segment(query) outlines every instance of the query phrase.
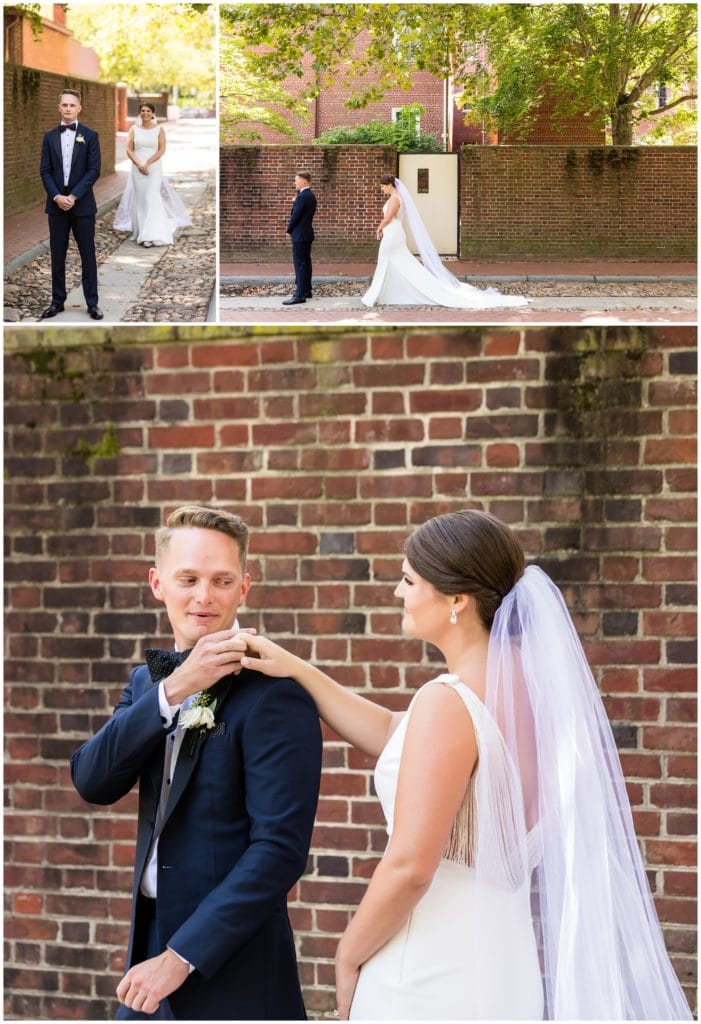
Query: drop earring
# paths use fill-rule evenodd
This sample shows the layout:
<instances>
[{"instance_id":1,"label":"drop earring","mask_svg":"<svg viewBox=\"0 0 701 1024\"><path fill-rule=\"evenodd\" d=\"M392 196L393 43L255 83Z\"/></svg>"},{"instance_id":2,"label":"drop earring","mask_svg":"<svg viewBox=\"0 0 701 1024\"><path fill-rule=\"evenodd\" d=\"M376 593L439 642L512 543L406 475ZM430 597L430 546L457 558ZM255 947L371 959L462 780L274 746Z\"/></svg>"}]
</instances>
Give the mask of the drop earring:
<instances>
[{"instance_id":1,"label":"drop earring","mask_svg":"<svg viewBox=\"0 0 701 1024\"><path fill-rule=\"evenodd\" d=\"M453 625L457 625L457 612L455 608L453 608L451 612L450 618L449 622Z\"/></svg>"}]
</instances>

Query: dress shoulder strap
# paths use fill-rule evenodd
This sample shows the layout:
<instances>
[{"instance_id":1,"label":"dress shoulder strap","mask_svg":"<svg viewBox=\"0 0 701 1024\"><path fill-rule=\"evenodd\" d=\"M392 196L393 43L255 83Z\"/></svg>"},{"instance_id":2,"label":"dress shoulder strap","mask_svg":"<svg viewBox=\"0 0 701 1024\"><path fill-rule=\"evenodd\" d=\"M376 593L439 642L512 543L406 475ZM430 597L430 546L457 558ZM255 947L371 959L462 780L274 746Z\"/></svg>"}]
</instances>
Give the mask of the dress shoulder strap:
<instances>
[{"instance_id":1,"label":"dress shoulder strap","mask_svg":"<svg viewBox=\"0 0 701 1024\"><path fill-rule=\"evenodd\" d=\"M474 866L474 856L477 833L477 807L475 782L481 755L481 738L483 705L477 696L456 676L448 673L437 676L434 682L449 686L459 694L472 720L475 731L478 753L478 761L468 783L465 795L452 826L450 835L443 855L445 859L468 866Z\"/></svg>"}]
</instances>

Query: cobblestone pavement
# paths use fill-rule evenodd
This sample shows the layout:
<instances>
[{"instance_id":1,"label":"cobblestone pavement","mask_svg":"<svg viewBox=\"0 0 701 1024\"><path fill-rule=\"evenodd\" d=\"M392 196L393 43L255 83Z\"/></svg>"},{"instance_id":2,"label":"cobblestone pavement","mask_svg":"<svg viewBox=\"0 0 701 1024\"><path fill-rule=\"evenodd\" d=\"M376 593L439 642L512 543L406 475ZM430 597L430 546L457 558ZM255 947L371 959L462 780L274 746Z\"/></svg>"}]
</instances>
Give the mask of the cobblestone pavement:
<instances>
[{"instance_id":1,"label":"cobblestone pavement","mask_svg":"<svg viewBox=\"0 0 701 1024\"><path fill-rule=\"evenodd\" d=\"M661 297L694 296L697 292L692 282L666 282L660 281L638 282L588 282L553 280L549 281L498 282L499 291L507 295L524 295L532 298L549 296L594 297L616 296L623 297L643 296L648 297ZM294 286L292 282L258 285L224 282L221 287L222 296L239 298L235 308L244 309L246 296L287 296L291 294ZM315 298L361 297L370 285L368 280L316 284L314 288ZM468 283L484 288L484 282L466 279ZM426 306L413 306L417 309L435 308Z\"/></svg>"},{"instance_id":2,"label":"cobblestone pavement","mask_svg":"<svg viewBox=\"0 0 701 1024\"><path fill-rule=\"evenodd\" d=\"M5 310L14 311L19 314L19 320L36 320L40 314L51 302L51 255L47 252L6 277L4 285L4 302ZM121 245L126 237L125 233L117 233L113 230L114 210L110 210L97 220L95 236L98 270ZM80 286L81 280L80 256L74 240L71 235L66 262L66 285L68 293Z\"/></svg>"},{"instance_id":3,"label":"cobblestone pavement","mask_svg":"<svg viewBox=\"0 0 701 1024\"><path fill-rule=\"evenodd\" d=\"M602 282L561 280L498 282L498 289L505 294L525 295L533 300L527 307L480 310L449 309L435 306L377 306L367 310L359 301L369 282L368 281L322 282L314 286L314 298L303 305L283 307L280 299L292 293L293 285L275 281L264 284L224 281L219 304L221 323L327 324L408 323L571 323L600 324L629 323L694 323L697 315L695 283L687 281L618 281ZM468 276L467 281L484 288L484 280L471 282Z\"/></svg>"},{"instance_id":4,"label":"cobblestone pavement","mask_svg":"<svg viewBox=\"0 0 701 1024\"><path fill-rule=\"evenodd\" d=\"M191 213L192 226L179 233L173 244L169 246L144 282L136 299L122 319L126 321L155 322L202 322L206 320L209 303L215 287L216 273L215 210L215 186L210 184Z\"/></svg>"}]
</instances>

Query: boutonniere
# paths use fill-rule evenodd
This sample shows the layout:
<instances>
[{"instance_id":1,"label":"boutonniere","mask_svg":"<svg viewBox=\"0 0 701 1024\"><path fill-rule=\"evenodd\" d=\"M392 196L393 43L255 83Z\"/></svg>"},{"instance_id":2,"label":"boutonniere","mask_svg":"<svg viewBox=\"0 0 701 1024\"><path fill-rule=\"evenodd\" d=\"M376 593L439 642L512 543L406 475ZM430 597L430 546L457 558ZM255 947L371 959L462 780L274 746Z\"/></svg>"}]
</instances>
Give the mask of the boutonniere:
<instances>
[{"instance_id":1,"label":"boutonniere","mask_svg":"<svg viewBox=\"0 0 701 1024\"><path fill-rule=\"evenodd\" d=\"M205 736L215 725L214 713L217 705L217 700L212 698L210 692L205 690L195 698L182 716L181 721L183 728L191 734L190 752L193 753L198 739Z\"/></svg>"},{"instance_id":2,"label":"boutonniere","mask_svg":"<svg viewBox=\"0 0 701 1024\"><path fill-rule=\"evenodd\" d=\"M83 135L79 133L76 137L76 143L82 144L86 141Z\"/></svg>"}]
</instances>

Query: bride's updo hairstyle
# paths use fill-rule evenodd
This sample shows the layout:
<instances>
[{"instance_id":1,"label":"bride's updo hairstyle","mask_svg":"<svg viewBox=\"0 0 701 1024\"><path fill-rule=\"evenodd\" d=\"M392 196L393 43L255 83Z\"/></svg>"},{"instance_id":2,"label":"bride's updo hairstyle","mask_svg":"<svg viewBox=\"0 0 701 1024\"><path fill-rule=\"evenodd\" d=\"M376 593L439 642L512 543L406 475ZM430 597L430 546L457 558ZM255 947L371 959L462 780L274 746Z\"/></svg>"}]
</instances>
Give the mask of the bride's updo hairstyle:
<instances>
[{"instance_id":1,"label":"bride's updo hairstyle","mask_svg":"<svg viewBox=\"0 0 701 1024\"><path fill-rule=\"evenodd\" d=\"M396 187L396 180L394 175L385 174L380 177L380 183L384 185L391 185Z\"/></svg>"},{"instance_id":2,"label":"bride's updo hairstyle","mask_svg":"<svg viewBox=\"0 0 701 1024\"><path fill-rule=\"evenodd\" d=\"M139 110L145 107L151 110L154 115L156 114L156 108L154 104L150 102L143 102L139 104Z\"/></svg>"},{"instance_id":3,"label":"bride's updo hairstyle","mask_svg":"<svg viewBox=\"0 0 701 1024\"><path fill-rule=\"evenodd\" d=\"M411 534L405 545L406 557L414 570L444 595L468 594L475 598L479 616L486 629L490 630L497 610L505 597L523 574L525 566L524 554L512 531L503 523L487 512L476 510L464 510L433 517Z\"/></svg>"}]
</instances>

